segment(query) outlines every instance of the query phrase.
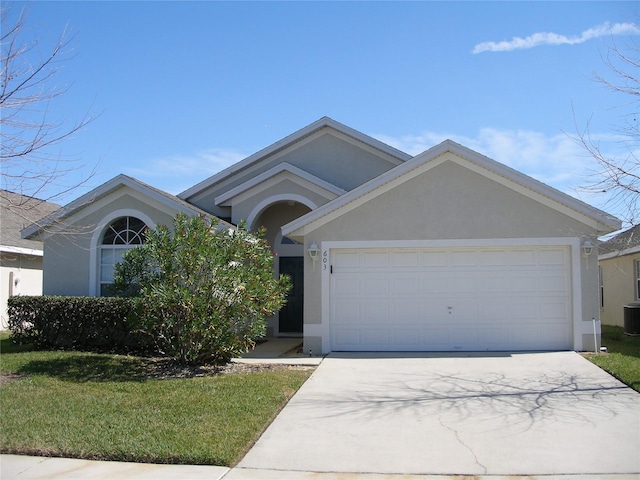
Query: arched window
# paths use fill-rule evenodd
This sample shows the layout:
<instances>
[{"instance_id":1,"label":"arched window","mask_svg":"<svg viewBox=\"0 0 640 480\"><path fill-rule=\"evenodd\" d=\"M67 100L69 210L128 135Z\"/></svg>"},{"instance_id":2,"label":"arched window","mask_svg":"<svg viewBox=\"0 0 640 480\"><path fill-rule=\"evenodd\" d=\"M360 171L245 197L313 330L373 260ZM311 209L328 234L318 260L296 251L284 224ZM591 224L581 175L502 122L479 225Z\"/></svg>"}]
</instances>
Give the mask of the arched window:
<instances>
[{"instance_id":1,"label":"arched window","mask_svg":"<svg viewBox=\"0 0 640 480\"><path fill-rule=\"evenodd\" d=\"M104 231L100 248L100 272L99 276L100 280L100 296L110 296L108 288L113 282L114 274L114 265L121 262L125 252L135 247L144 243L144 232L147 227L145 223L139 219L131 216L127 216L118 218L108 225Z\"/></svg>"}]
</instances>

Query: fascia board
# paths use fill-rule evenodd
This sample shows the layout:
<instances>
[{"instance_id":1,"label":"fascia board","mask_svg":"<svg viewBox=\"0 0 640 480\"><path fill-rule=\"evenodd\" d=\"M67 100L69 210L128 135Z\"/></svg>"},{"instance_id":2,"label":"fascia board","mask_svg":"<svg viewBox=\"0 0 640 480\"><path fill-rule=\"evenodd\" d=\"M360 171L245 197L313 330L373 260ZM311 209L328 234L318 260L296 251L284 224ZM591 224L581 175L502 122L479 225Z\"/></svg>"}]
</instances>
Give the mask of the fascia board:
<instances>
[{"instance_id":1,"label":"fascia board","mask_svg":"<svg viewBox=\"0 0 640 480\"><path fill-rule=\"evenodd\" d=\"M600 255L598 256L598 260L605 260L609 259L628 255L638 253L640 252L640 245L633 247L619 250Z\"/></svg>"},{"instance_id":2,"label":"fascia board","mask_svg":"<svg viewBox=\"0 0 640 480\"><path fill-rule=\"evenodd\" d=\"M285 173L289 173L293 176L292 181L296 177L319 188L326 192L317 192L325 196L328 191L331 199L346 193L346 191L299 168L285 162L283 162L255 177L220 195L214 199L216 205L225 206L232 199L256 187L260 184L276 177L280 174Z\"/></svg>"},{"instance_id":3,"label":"fascia board","mask_svg":"<svg viewBox=\"0 0 640 480\"><path fill-rule=\"evenodd\" d=\"M295 132L225 169L179 194L178 198L185 199L195 196L212 186L264 159L273 155L283 150L287 150L307 137L327 127L354 139L367 145L379 152L383 152L392 158L397 158L401 162L409 160L412 156L408 154L342 124L328 117L324 117Z\"/></svg>"},{"instance_id":4,"label":"fascia board","mask_svg":"<svg viewBox=\"0 0 640 480\"><path fill-rule=\"evenodd\" d=\"M581 215L580 221L600 232L609 232L620 228L621 222L617 219L532 178L450 140L446 140L441 143L416 156L411 160L387 172L329 203L281 227L283 235L294 237L304 235L352 209L408 180L433 168L451 157L443 157L448 152L459 158L458 163L563 213L572 216L576 213ZM473 168L474 163L480 168Z\"/></svg>"},{"instance_id":5,"label":"fascia board","mask_svg":"<svg viewBox=\"0 0 640 480\"><path fill-rule=\"evenodd\" d=\"M22 247L8 246L4 245L0 245L0 252L5 253L17 254L42 257L43 255L43 250L37 249L31 249Z\"/></svg>"}]
</instances>

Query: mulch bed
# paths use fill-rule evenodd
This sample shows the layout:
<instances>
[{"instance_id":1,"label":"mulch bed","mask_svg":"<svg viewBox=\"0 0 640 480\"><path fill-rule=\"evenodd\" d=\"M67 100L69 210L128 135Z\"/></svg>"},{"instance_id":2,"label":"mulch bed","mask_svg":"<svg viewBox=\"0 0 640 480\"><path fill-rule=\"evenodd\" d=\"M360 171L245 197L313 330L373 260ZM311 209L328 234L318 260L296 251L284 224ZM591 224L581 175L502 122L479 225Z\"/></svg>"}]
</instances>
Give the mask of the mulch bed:
<instances>
[{"instance_id":1,"label":"mulch bed","mask_svg":"<svg viewBox=\"0 0 640 480\"><path fill-rule=\"evenodd\" d=\"M261 363L241 363L231 362L225 365L182 365L167 359L157 358L150 359L146 369L146 378L153 379L191 378L220 375L239 374L251 373L264 371L289 370L311 370L315 368L314 366L302 365L292 365ZM9 383L27 378L29 375L18 374L11 372L0 372L0 386Z\"/></svg>"}]
</instances>

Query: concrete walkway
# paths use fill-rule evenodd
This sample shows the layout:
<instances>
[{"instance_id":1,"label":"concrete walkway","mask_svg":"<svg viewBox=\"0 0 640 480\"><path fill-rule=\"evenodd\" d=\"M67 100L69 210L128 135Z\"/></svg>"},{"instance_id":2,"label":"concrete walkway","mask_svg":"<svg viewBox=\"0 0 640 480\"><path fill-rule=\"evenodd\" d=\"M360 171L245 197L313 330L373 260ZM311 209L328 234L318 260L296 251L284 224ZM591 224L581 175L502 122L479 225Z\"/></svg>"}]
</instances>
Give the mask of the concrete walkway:
<instances>
[{"instance_id":1,"label":"concrete walkway","mask_svg":"<svg viewBox=\"0 0 640 480\"><path fill-rule=\"evenodd\" d=\"M237 467L157 465L0 455L0 478L6 480L127 478L133 480L161 479L291 480L443 480L464 474L487 480L518 478L553 480L599 479L606 480L640 479L640 396L573 352L533 354L431 354L349 354L310 359L286 347L277 357L321 364ZM267 348L283 350L284 342L277 349L274 342ZM265 355L265 343L261 352L253 351L255 356Z\"/></svg>"}]
</instances>

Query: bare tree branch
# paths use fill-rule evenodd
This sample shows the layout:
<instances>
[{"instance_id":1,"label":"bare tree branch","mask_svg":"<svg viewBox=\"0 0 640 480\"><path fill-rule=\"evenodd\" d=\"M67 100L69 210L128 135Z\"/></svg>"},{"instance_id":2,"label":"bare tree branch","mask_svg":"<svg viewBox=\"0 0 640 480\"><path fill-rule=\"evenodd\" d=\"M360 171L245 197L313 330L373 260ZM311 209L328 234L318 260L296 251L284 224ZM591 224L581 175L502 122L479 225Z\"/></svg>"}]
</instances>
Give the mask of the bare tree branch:
<instances>
[{"instance_id":1,"label":"bare tree branch","mask_svg":"<svg viewBox=\"0 0 640 480\"><path fill-rule=\"evenodd\" d=\"M42 47L38 38L30 38L26 25L27 15L25 11L13 12L10 6L3 6L1 11L2 21L0 68L0 158L2 173L2 189L29 197L40 198L45 201L55 201L84 184L95 174L95 170L89 173L83 180L72 182L65 181L70 174L83 168L75 158L63 155L55 147L60 143L70 138L92 121L94 117L87 115L71 125L64 119L55 118L52 113L55 101L68 92L68 86L56 86L53 81L62 62L69 58L71 38L67 27L51 47Z\"/></svg>"},{"instance_id":2,"label":"bare tree branch","mask_svg":"<svg viewBox=\"0 0 640 480\"><path fill-rule=\"evenodd\" d=\"M640 130L637 117L640 113L640 48L631 39L628 52L622 50L615 44L607 49L607 54L603 61L612 78L596 73L593 78L612 92L624 96L624 101L614 107L623 109L621 124L615 127L611 137L620 147L620 153L611 154L603 150L600 140L592 136L589 121L584 129L579 129L576 122L577 137L573 138L598 165L598 170L591 178L591 182L580 189L591 194L604 194L608 196L607 207L620 212L625 222L633 226L640 222Z\"/></svg>"}]
</instances>

